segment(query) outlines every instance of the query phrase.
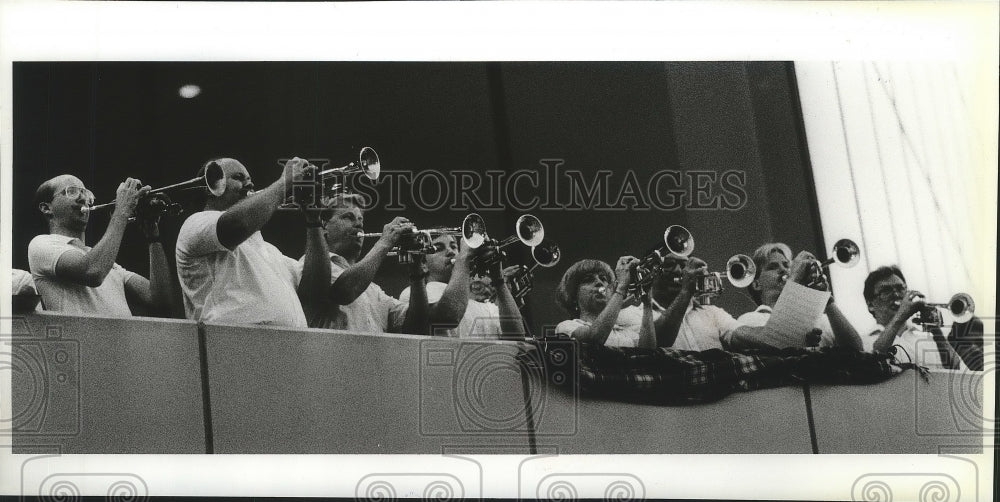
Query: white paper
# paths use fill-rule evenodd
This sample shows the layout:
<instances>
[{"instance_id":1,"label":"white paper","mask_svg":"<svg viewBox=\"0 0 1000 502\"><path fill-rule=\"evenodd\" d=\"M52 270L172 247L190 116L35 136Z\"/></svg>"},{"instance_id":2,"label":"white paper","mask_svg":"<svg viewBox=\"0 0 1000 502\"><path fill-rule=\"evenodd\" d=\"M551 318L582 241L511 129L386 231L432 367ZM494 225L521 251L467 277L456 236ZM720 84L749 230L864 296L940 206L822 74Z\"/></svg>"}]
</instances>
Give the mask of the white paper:
<instances>
[{"instance_id":1,"label":"white paper","mask_svg":"<svg viewBox=\"0 0 1000 502\"><path fill-rule=\"evenodd\" d=\"M817 318L822 314L825 309L830 296L829 292L815 290L794 282L787 282L774 307L771 315L766 325L777 337L769 343L777 348L796 347L806 346L805 337L815 326Z\"/></svg>"}]
</instances>

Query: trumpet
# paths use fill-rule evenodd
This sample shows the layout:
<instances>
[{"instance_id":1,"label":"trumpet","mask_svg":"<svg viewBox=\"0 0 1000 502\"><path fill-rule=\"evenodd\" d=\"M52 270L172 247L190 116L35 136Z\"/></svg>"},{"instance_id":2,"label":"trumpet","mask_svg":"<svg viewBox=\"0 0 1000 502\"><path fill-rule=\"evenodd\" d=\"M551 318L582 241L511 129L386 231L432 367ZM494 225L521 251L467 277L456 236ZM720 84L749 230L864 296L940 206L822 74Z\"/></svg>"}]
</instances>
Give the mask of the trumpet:
<instances>
[{"instance_id":1,"label":"trumpet","mask_svg":"<svg viewBox=\"0 0 1000 502\"><path fill-rule=\"evenodd\" d=\"M972 319L975 309L975 304L971 296L965 293L957 293L946 303L925 303L921 309L913 318L913 322L922 326L923 330L927 331L933 328L940 328L943 324L943 317L938 309L944 309L950 312L954 318L954 322L961 323L965 323ZM893 302L898 307L899 302Z\"/></svg>"},{"instance_id":2,"label":"trumpet","mask_svg":"<svg viewBox=\"0 0 1000 502\"><path fill-rule=\"evenodd\" d=\"M282 207L283 209L294 208L299 205L296 201L307 200L306 206L326 206L328 202L324 200L329 197L325 194L345 193L350 192L343 182L329 183L329 180L334 180L349 174L361 174L375 182L380 176L380 160L375 150L370 147L363 147L356 162L352 162L340 167L328 169L315 173L314 182L319 188L321 196L318 205L312 186L308 186L308 180L303 180L303 186L295 186L297 193L288 197ZM309 199L313 199L311 203L307 203Z\"/></svg>"},{"instance_id":3,"label":"trumpet","mask_svg":"<svg viewBox=\"0 0 1000 502\"><path fill-rule=\"evenodd\" d=\"M316 173L316 179L321 183L325 184L326 180L348 174L352 174L359 173L374 181L378 180L380 173L380 160L375 150L370 147L363 147L360 151L358 161L349 163L341 167L328 169Z\"/></svg>"},{"instance_id":4,"label":"trumpet","mask_svg":"<svg viewBox=\"0 0 1000 502\"><path fill-rule=\"evenodd\" d=\"M504 248L519 241L525 245L534 248L543 242L545 233L543 225L537 217L526 214L519 217L515 225L515 235L500 240L490 239L487 233L484 220L475 212L466 217L463 223L463 241L471 248L478 248L484 245L489 246L493 252L477 257L472 266L472 274L477 275L487 275L491 267L503 264L506 259Z\"/></svg>"},{"instance_id":5,"label":"trumpet","mask_svg":"<svg viewBox=\"0 0 1000 502\"><path fill-rule=\"evenodd\" d=\"M447 235L458 236L462 234L462 229L457 227L442 227L426 229L418 229L412 226L409 235L403 245L396 246L387 252L386 256L397 258L399 263L403 264L412 263L416 255L427 254L432 254L436 251L432 244L433 239L443 235ZM382 237L383 232L379 232L369 233L359 232L357 237L372 238Z\"/></svg>"},{"instance_id":6,"label":"trumpet","mask_svg":"<svg viewBox=\"0 0 1000 502\"><path fill-rule=\"evenodd\" d=\"M638 298L649 286L658 274L665 258L672 255L685 258L693 252L694 246L694 240L690 232L685 227L678 225L670 225L663 233L663 244L659 244L642 258L633 270L632 279L627 288L628 295Z\"/></svg>"},{"instance_id":7,"label":"trumpet","mask_svg":"<svg viewBox=\"0 0 1000 502\"><path fill-rule=\"evenodd\" d=\"M748 286L753 282L756 272L756 266L751 257L743 254L733 255L727 262L726 269L726 278L735 288L743 288ZM697 279L695 297L696 295L700 304L711 304L711 300L721 294L724 289L722 274L718 272L709 272Z\"/></svg>"},{"instance_id":8,"label":"trumpet","mask_svg":"<svg viewBox=\"0 0 1000 502\"><path fill-rule=\"evenodd\" d=\"M212 195L219 196L225 191L224 174L222 167L217 162L212 162L207 165L204 175L200 177L196 177L186 181L151 190L146 195L164 194L171 191L185 190L199 188L207 188ZM92 206L85 206L80 210L87 212L108 208L116 205L116 201L106 203Z\"/></svg>"},{"instance_id":9,"label":"trumpet","mask_svg":"<svg viewBox=\"0 0 1000 502\"><path fill-rule=\"evenodd\" d=\"M809 281L806 285L813 288L818 288L829 283L826 273L830 265L836 262L845 268L850 268L855 266L860 260L860 250L858 245L853 241L849 239L840 239L834 244L833 248L832 257L822 261L814 261L811 268L811 277Z\"/></svg>"},{"instance_id":10,"label":"trumpet","mask_svg":"<svg viewBox=\"0 0 1000 502\"><path fill-rule=\"evenodd\" d=\"M517 271L507 278L509 288L513 297L517 302L519 306L523 306L525 297L533 289L533 271L539 266L546 268L554 267L560 261L561 255L561 251L557 243L550 240L545 240L531 248L531 255L535 263L530 266L520 265Z\"/></svg>"}]
</instances>

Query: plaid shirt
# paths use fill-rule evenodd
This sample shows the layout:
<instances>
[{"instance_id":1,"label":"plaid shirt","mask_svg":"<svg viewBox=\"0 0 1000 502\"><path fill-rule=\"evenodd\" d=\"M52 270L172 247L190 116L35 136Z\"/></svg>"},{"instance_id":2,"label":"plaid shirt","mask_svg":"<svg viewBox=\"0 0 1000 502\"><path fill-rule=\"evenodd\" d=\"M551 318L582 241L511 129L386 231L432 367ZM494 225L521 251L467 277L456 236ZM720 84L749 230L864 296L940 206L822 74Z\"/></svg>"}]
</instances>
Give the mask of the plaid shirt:
<instances>
[{"instance_id":1,"label":"plaid shirt","mask_svg":"<svg viewBox=\"0 0 1000 502\"><path fill-rule=\"evenodd\" d=\"M778 351L737 353L714 349L698 352L665 348L649 349L599 346L583 344L578 346L578 383L581 394L634 401L672 403L716 401L733 392L799 384L805 382L845 384L864 384L884 381L916 365L896 362L890 355L866 353L839 348L791 348Z\"/></svg>"}]
</instances>

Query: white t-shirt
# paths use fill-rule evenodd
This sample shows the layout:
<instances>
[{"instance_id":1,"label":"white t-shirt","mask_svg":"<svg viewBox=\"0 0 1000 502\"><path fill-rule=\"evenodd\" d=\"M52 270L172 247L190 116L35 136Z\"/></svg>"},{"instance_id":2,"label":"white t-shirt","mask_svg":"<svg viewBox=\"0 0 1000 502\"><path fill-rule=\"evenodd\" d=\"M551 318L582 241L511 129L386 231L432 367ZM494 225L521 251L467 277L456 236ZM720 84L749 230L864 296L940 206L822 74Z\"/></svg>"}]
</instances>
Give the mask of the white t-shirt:
<instances>
[{"instance_id":1,"label":"white t-shirt","mask_svg":"<svg viewBox=\"0 0 1000 502\"><path fill-rule=\"evenodd\" d=\"M765 305L761 305L754 311L745 313L737 319L742 325L754 327L762 327L766 325L771 315L772 311L771 307ZM833 332L829 319L826 314L821 314L817 319L814 326L822 331L819 347L831 347L836 346L836 338Z\"/></svg>"},{"instance_id":2,"label":"white t-shirt","mask_svg":"<svg viewBox=\"0 0 1000 502\"><path fill-rule=\"evenodd\" d=\"M711 305L704 305L694 309L694 301L688 307L680 325L677 337L671 348L692 351L702 351L715 348L723 350L723 340L728 340L734 330L741 324L721 308ZM642 320L642 308L635 306L629 306L621 310L605 346L630 347L638 347ZM561 322L556 328L556 332L571 335L573 331L581 326L590 326L591 323L578 319ZM662 308L655 304L652 318L653 322L662 315Z\"/></svg>"},{"instance_id":3,"label":"white t-shirt","mask_svg":"<svg viewBox=\"0 0 1000 502\"><path fill-rule=\"evenodd\" d=\"M905 327L892 343L906 351L906 355L897 352L896 359L900 362L912 362L929 368L946 369L942 361L938 346L929 332L924 332L908 320ZM868 335L862 337L864 350L868 352L874 352L874 343L886 327L876 323L867 331ZM959 361L959 369L968 370L961 358L956 355Z\"/></svg>"},{"instance_id":4,"label":"white t-shirt","mask_svg":"<svg viewBox=\"0 0 1000 502\"><path fill-rule=\"evenodd\" d=\"M382 333L400 330L404 321L408 304L400 301L385 293L380 286L372 282L361 295L348 305L338 305L329 300L324 301L320 312L310 313L309 326L321 328L346 330L358 333ZM350 265L343 257L331 252L331 284L333 284ZM305 264L303 256L299 264Z\"/></svg>"},{"instance_id":5,"label":"white t-shirt","mask_svg":"<svg viewBox=\"0 0 1000 502\"><path fill-rule=\"evenodd\" d=\"M38 292L42 297L46 310L75 314L88 314L112 317L132 317L125 295L125 284L137 275L114 263L112 268L100 286L95 288L56 279L56 265L60 257L67 251L88 252L91 248L73 237L53 234L44 234L34 237L28 247L29 266Z\"/></svg>"},{"instance_id":6,"label":"white t-shirt","mask_svg":"<svg viewBox=\"0 0 1000 502\"><path fill-rule=\"evenodd\" d=\"M672 346L674 349L694 351L703 351L711 349L724 349L724 344L727 345L735 329L742 325L727 312L718 306L712 305L700 305L696 307L693 301L688 308L680 326L677 338Z\"/></svg>"},{"instance_id":7,"label":"white t-shirt","mask_svg":"<svg viewBox=\"0 0 1000 502\"><path fill-rule=\"evenodd\" d=\"M447 330L449 336L461 338L477 338L498 339L503 335L499 319L500 315L498 306L491 302L481 302L469 298L463 317L456 328ZM429 304L434 304L439 301L447 286L445 282L431 281L426 284L426 288ZM401 292L399 300L405 303L409 302L410 288L408 287Z\"/></svg>"},{"instance_id":8,"label":"white t-shirt","mask_svg":"<svg viewBox=\"0 0 1000 502\"><path fill-rule=\"evenodd\" d=\"M639 342L643 313L641 308L634 306L629 306L621 309L609 335L604 345L610 347L637 347ZM560 322L555 329L556 334L572 335L575 330L583 326L592 326L591 322L580 319L573 319ZM654 311L654 320L657 315Z\"/></svg>"},{"instance_id":9,"label":"white t-shirt","mask_svg":"<svg viewBox=\"0 0 1000 502\"><path fill-rule=\"evenodd\" d=\"M296 291L303 270L297 261L284 255L274 246L263 240L260 232L255 232L231 252L219 242L216 231L217 221L223 213L219 211L203 211L191 215L184 223L179 232L176 248L177 271L183 293L186 316L191 319L207 322L245 324L265 324L294 327L306 327L306 319Z\"/></svg>"}]
</instances>

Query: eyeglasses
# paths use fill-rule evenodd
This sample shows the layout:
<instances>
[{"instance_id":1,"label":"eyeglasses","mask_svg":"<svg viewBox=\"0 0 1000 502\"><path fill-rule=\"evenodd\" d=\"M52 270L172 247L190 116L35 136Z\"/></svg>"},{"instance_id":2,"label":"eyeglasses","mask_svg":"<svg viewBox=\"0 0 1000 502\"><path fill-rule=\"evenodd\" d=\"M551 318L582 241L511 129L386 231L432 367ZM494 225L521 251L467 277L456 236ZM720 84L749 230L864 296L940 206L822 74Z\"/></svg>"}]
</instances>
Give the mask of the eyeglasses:
<instances>
[{"instance_id":1,"label":"eyeglasses","mask_svg":"<svg viewBox=\"0 0 1000 502\"><path fill-rule=\"evenodd\" d=\"M897 285L893 286L886 286L879 289L876 294L879 298L883 300L887 300L892 298L896 296L902 296L907 290L906 285Z\"/></svg>"},{"instance_id":2,"label":"eyeglasses","mask_svg":"<svg viewBox=\"0 0 1000 502\"><path fill-rule=\"evenodd\" d=\"M85 200L85 204L89 206L94 204L95 199L94 194L89 190L85 188L76 186L69 186L54 194L56 195L65 196L69 198L74 199L83 194Z\"/></svg>"}]
</instances>

